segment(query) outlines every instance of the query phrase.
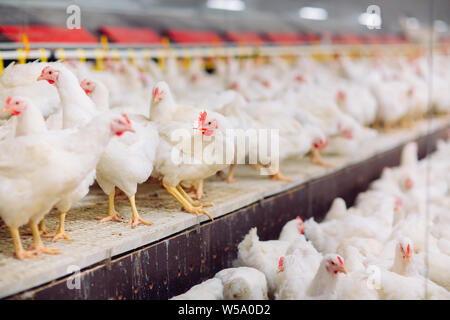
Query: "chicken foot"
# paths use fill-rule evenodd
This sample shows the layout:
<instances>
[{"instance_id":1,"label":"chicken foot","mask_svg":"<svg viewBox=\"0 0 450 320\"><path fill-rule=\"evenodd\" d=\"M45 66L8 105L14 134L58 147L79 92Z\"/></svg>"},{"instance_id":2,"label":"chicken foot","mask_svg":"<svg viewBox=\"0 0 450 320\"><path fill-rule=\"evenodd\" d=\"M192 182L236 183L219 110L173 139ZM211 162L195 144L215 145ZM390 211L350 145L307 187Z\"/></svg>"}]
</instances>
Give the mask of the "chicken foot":
<instances>
[{"instance_id":1,"label":"chicken foot","mask_svg":"<svg viewBox=\"0 0 450 320\"><path fill-rule=\"evenodd\" d=\"M284 176L281 172L279 168L278 168L276 172L274 174L270 174L269 177L271 180L286 181L292 181L292 178ZM270 168L270 165L252 164L251 166L256 170L266 169Z\"/></svg>"},{"instance_id":2,"label":"chicken foot","mask_svg":"<svg viewBox=\"0 0 450 320\"><path fill-rule=\"evenodd\" d=\"M276 173L272 175L270 175L270 179L272 180L285 181L292 181L292 178L284 176L281 172L279 168Z\"/></svg>"},{"instance_id":3,"label":"chicken foot","mask_svg":"<svg viewBox=\"0 0 450 320\"><path fill-rule=\"evenodd\" d=\"M29 224L33 235L34 244L30 247L30 250L36 255L43 253L55 255L56 254L60 254L60 252L58 248L49 247L45 247L42 241L40 236L40 232L37 224L34 222L30 220Z\"/></svg>"},{"instance_id":4,"label":"chicken foot","mask_svg":"<svg viewBox=\"0 0 450 320\"><path fill-rule=\"evenodd\" d=\"M20 235L18 228L16 228L10 227L11 237L12 237L15 251L15 256L20 260L22 260L26 258L31 258L35 256L34 252L30 250L24 250L21 242Z\"/></svg>"},{"instance_id":5,"label":"chicken foot","mask_svg":"<svg viewBox=\"0 0 450 320\"><path fill-rule=\"evenodd\" d=\"M52 241L55 242L60 239L73 240L68 236L66 235L65 230L65 222L66 212L61 212L63 211L60 212L59 221L60 219L59 224L58 230L56 233L52 234L43 234L43 237L48 238L52 237Z\"/></svg>"},{"instance_id":6,"label":"chicken foot","mask_svg":"<svg viewBox=\"0 0 450 320\"><path fill-rule=\"evenodd\" d=\"M109 197L108 216L106 217L96 217L97 221L98 219L100 223L110 221L123 222L123 221L120 215L115 209L114 201L115 197L115 188L114 188L110 195L107 197Z\"/></svg>"},{"instance_id":7,"label":"chicken foot","mask_svg":"<svg viewBox=\"0 0 450 320\"><path fill-rule=\"evenodd\" d=\"M172 187L167 185L163 182L163 185L165 189L181 203L185 211L192 214L197 215L201 213L206 215L212 220L213 220L212 216L205 210L201 207L197 207L192 204L185 198L183 196L176 187Z\"/></svg>"},{"instance_id":8,"label":"chicken foot","mask_svg":"<svg viewBox=\"0 0 450 320\"><path fill-rule=\"evenodd\" d=\"M152 225L152 223L150 222L148 222L141 218L137 210L135 202L135 195L129 197L132 213L132 220L128 223L131 224L131 227L134 228L140 224L148 225Z\"/></svg>"},{"instance_id":9,"label":"chicken foot","mask_svg":"<svg viewBox=\"0 0 450 320\"><path fill-rule=\"evenodd\" d=\"M323 159L320 153L317 149L313 148L310 152L310 162L314 164L326 167L332 167L332 164L323 160Z\"/></svg>"},{"instance_id":10,"label":"chicken foot","mask_svg":"<svg viewBox=\"0 0 450 320\"><path fill-rule=\"evenodd\" d=\"M182 186L179 184L176 188L183 197L191 204L195 207L209 207L214 206L214 204L210 202L202 202L194 200L190 197L188 193L186 193ZM203 185L203 182L202 183Z\"/></svg>"}]
</instances>

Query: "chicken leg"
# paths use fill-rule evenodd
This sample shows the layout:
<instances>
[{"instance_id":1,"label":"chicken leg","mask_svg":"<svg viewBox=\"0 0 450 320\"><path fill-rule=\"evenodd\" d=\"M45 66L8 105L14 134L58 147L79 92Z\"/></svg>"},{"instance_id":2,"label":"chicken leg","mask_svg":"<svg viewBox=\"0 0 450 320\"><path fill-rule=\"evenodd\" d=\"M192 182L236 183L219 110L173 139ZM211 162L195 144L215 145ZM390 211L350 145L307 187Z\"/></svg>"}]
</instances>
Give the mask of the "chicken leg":
<instances>
[{"instance_id":1,"label":"chicken leg","mask_svg":"<svg viewBox=\"0 0 450 320\"><path fill-rule=\"evenodd\" d=\"M229 168L229 170L227 178L224 180L228 183L231 183L237 180L232 176L234 176L234 172L236 165L237 164L231 164Z\"/></svg>"},{"instance_id":2,"label":"chicken leg","mask_svg":"<svg viewBox=\"0 0 450 320\"><path fill-rule=\"evenodd\" d=\"M310 152L310 159L311 163L322 166L327 167L332 167L332 164L329 163L324 160L323 159L320 154L320 153L317 149L313 148Z\"/></svg>"},{"instance_id":3,"label":"chicken leg","mask_svg":"<svg viewBox=\"0 0 450 320\"><path fill-rule=\"evenodd\" d=\"M137 210L135 203L135 195L134 195L130 197L129 197L132 213L132 219L130 222L132 228L134 228L138 225L141 224L148 225L152 225L152 223L146 221L141 218Z\"/></svg>"},{"instance_id":4,"label":"chicken leg","mask_svg":"<svg viewBox=\"0 0 450 320\"><path fill-rule=\"evenodd\" d=\"M192 214L197 215L201 213L206 215L212 220L213 220L212 216L205 210L203 208L194 206L185 198L183 196L176 187L172 187L167 185L163 182L163 185L165 189L181 203L185 211Z\"/></svg>"},{"instance_id":5,"label":"chicken leg","mask_svg":"<svg viewBox=\"0 0 450 320\"><path fill-rule=\"evenodd\" d=\"M60 239L73 240L68 236L66 235L65 230L65 222L66 212L62 212L61 210L59 218L59 224L58 231L54 234L43 234L43 237L48 238L52 237L52 241L55 242Z\"/></svg>"},{"instance_id":6,"label":"chicken leg","mask_svg":"<svg viewBox=\"0 0 450 320\"><path fill-rule=\"evenodd\" d=\"M193 198L197 200L199 200L204 196L203 189L203 179L201 179L197 181L196 180L197 184L194 197Z\"/></svg>"},{"instance_id":7,"label":"chicken leg","mask_svg":"<svg viewBox=\"0 0 450 320\"><path fill-rule=\"evenodd\" d=\"M36 255L43 253L55 255L56 254L60 254L60 252L58 248L49 247L45 247L42 242L40 235L40 232L37 224L34 222L30 220L29 224L32 232L34 243L31 247L32 252Z\"/></svg>"},{"instance_id":8,"label":"chicken leg","mask_svg":"<svg viewBox=\"0 0 450 320\"><path fill-rule=\"evenodd\" d=\"M194 181L193 181L191 186L189 187L187 192L192 199L200 200L204 195L203 190L203 179L198 180Z\"/></svg>"},{"instance_id":9,"label":"chicken leg","mask_svg":"<svg viewBox=\"0 0 450 320\"><path fill-rule=\"evenodd\" d=\"M43 219L39 222L38 226L40 231L42 235L47 235L48 233L48 229L45 223L44 219Z\"/></svg>"},{"instance_id":10,"label":"chicken leg","mask_svg":"<svg viewBox=\"0 0 450 320\"><path fill-rule=\"evenodd\" d=\"M43 219L39 222L38 227L39 229L41 234L43 237L47 237L49 233L48 234L48 229L45 223L44 219ZM32 232L30 231L26 231L22 234L29 236L33 235L32 234ZM52 234L51 238L53 236Z\"/></svg>"},{"instance_id":11,"label":"chicken leg","mask_svg":"<svg viewBox=\"0 0 450 320\"><path fill-rule=\"evenodd\" d=\"M32 251L24 250L22 245L18 228L9 227L13 241L15 252L15 256L20 260L22 260L26 258L30 258L35 256L35 253Z\"/></svg>"},{"instance_id":12,"label":"chicken leg","mask_svg":"<svg viewBox=\"0 0 450 320\"><path fill-rule=\"evenodd\" d=\"M115 209L114 201L115 197L115 187L108 197L109 198L108 215L107 217L96 217L97 221L98 219L100 223L110 221L123 222L123 221L120 215Z\"/></svg>"}]
</instances>

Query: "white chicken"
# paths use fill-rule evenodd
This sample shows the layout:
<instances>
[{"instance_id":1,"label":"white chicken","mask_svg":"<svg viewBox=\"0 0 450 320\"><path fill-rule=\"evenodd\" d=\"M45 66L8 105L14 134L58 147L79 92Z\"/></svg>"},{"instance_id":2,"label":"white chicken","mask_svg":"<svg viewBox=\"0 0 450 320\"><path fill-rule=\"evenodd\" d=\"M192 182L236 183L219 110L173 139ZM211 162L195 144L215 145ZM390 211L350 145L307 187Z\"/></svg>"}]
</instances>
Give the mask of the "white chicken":
<instances>
[{"instance_id":1,"label":"white chicken","mask_svg":"<svg viewBox=\"0 0 450 320\"><path fill-rule=\"evenodd\" d=\"M420 276L413 266L412 257L414 250L412 246L412 242L407 238L400 238L395 249L395 255L393 265L388 269L381 267L379 283L377 285L381 299L450 299L450 294L445 288L441 287L433 282Z\"/></svg>"},{"instance_id":2,"label":"white chicken","mask_svg":"<svg viewBox=\"0 0 450 320\"><path fill-rule=\"evenodd\" d=\"M260 271L254 268L244 267L240 267L238 268L232 268L224 269L217 273L216 272L215 278L221 279L223 286L223 295L225 300L267 300L268 298L267 283L265 275Z\"/></svg>"},{"instance_id":3,"label":"white chicken","mask_svg":"<svg viewBox=\"0 0 450 320\"><path fill-rule=\"evenodd\" d=\"M24 96L29 98L41 112L45 119L60 108L60 99L54 86L52 86L44 82L36 82L36 79L41 72L42 68L51 65L59 65L59 63L51 63L31 62L33 63L22 64L12 63L8 65L0 76L0 101L5 101L8 96ZM2 118L3 114L0 114L0 118Z\"/></svg>"},{"instance_id":4,"label":"white chicken","mask_svg":"<svg viewBox=\"0 0 450 320\"><path fill-rule=\"evenodd\" d=\"M11 231L16 255L20 260L41 253L47 253L54 254L60 252L54 248L46 248L42 243L37 225L50 210L55 205L76 189L96 165L104 149L114 134L120 134L134 129L123 118L101 115L90 122L86 125L75 130L50 132L15 138L0 143L0 215ZM18 228L29 222L34 240L34 250L25 252L21 243ZM22 201L16 201L18 196Z\"/></svg>"},{"instance_id":5,"label":"white chicken","mask_svg":"<svg viewBox=\"0 0 450 320\"><path fill-rule=\"evenodd\" d=\"M286 241L275 240L265 241L260 241L257 232L257 228L252 228L249 232L239 244L238 247L238 258L233 264L237 266L245 266L255 268L259 270L265 274L267 280L269 296L272 296L276 288L276 275L279 258L285 255L290 244Z\"/></svg>"},{"instance_id":6,"label":"white chicken","mask_svg":"<svg viewBox=\"0 0 450 320\"><path fill-rule=\"evenodd\" d=\"M331 206L329 210L326 214L324 220L324 221L328 221L336 219L339 219L344 218L347 212L347 209L345 201L341 198L335 198L333 201Z\"/></svg>"},{"instance_id":7,"label":"white chicken","mask_svg":"<svg viewBox=\"0 0 450 320\"><path fill-rule=\"evenodd\" d=\"M12 131L9 136L16 137L37 134L42 133L47 131L46 124L41 112L34 104L29 98L25 97L17 96L7 98L5 107L3 111L4 113L8 113L17 118L17 121L15 122L15 126L10 128Z\"/></svg>"},{"instance_id":8,"label":"white chicken","mask_svg":"<svg viewBox=\"0 0 450 320\"><path fill-rule=\"evenodd\" d=\"M278 270L279 274L276 294L275 299L284 300L316 299L320 300L327 299L335 299L337 296L336 288L339 277L339 273L347 273L343 258L335 254L326 254L323 258L319 266L316 270L305 270L300 260L294 256L287 256L280 259L279 268Z\"/></svg>"},{"instance_id":9,"label":"white chicken","mask_svg":"<svg viewBox=\"0 0 450 320\"><path fill-rule=\"evenodd\" d=\"M172 297L170 300L224 300L223 289L223 285L221 280L217 278L212 278L194 286L186 292L180 295Z\"/></svg>"},{"instance_id":10,"label":"white chicken","mask_svg":"<svg viewBox=\"0 0 450 320\"><path fill-rule=\"evenodd\" d=\"M108 216L100 220L101 222L113 220L114 221L122 221L120 214L116 212L114 204L115 190L116 187L123 191L129 199L132 211L132 219L130 223L133 228L140 224L150 225L150 223L141 218L137 210L135 202L135 195L137 191L137 185L145 182L151 175L155 158L155 154L159 140L159 136L157 131L155 125L143 117L129 115L133 120L133 125L135 132L132 134L125 134L111 140L101 158L96 168L96 179L99 185L109 198L109 203ZM98 104L107 101L108 95L107 89L99 82L86 79L82 81L81 86L90 97L97 103L97 107L102 108ZM108 109L107 104L104 108Z\"/></svg>"},{"instance_id":11,"label":"white chicken","mask_svg":"<svg viewBox=\"0 0 450 320\"><path fill-rule=\"evenodd\" d=\"M154 87L150 115L150 119L157 123L160 139L156 154L155 165L152 177L160 180L169 193L179 201L187 212L197 215L201 213L213 218L203 207L213 205L209 203L203 203L194 200L188 195L180 184L184 181L199 181L213 175L227 166L224 155L232 152L234 148L233 142L226 138L226 130L231 127L226 118L217 113L209 111L200 111L194 108L177 106L174 102L168 87L165 83L159 83ZM200 146L199 150L195 145Z\"/></svg>"},{"instance_id":12,"label":"white chicken","mask_svg":"<svg viewBox=\"0 0 450 320\"><path fill-rule=\"evenodd\" d=\"M55 85L59 94L62 106L62 129L75 128L84 125L90 121L99 112L94 104L80 87L77 79L73 73L62 65L56 65L55 67L51 66L45 66L36 81L46 81L50 84ZM92 168L91 171L72 193L68 194L58 202L56 206L60 213L60 222L58 230L54 235L53 241L60 239L71 239L66 235L65 228L65 218L72 205L86 196L90 187L93 183L95 178L95 168Z\"/></svg>"}]
</instances>

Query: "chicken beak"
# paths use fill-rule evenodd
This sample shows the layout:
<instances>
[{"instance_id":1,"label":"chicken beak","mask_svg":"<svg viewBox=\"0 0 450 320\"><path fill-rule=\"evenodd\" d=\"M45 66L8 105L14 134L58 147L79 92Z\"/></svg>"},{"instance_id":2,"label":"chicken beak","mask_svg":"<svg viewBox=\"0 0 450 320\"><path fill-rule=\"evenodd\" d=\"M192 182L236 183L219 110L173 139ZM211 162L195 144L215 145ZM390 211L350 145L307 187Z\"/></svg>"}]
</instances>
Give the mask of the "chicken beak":
<instances>
[{"instance_id":1,"label":"chicken beak","mask_svg":"<svg viewBox=\"0 0 450 320\"><path fill-rule=\"evenodd\" d=\"M126 131L129 131L135 133L136 132L134 128L133 128L131 124L129 124L129 125L126 129Z\"/></svg>"},{"instance_id":2,"label":"chicken beak","mask_svg":"<svg viewBox=\"0 0 450 320\"><path fill-rule=\"evenodd\" d=\"M346 265L340 265L338 268L338 272L343 272L341 273L347 274L347 272L345 266Z\"/></svg>"},{"instance_id":3,"label":"chicken beak","mask_svg":"<svg viewBox=\"0 0 450 320\"><path fill-rule=\"evenodd\" d=\"M14 108L9 105L7 105L3 108L2 113L13 113L15 111Z\"/></svg>"},{"instance_id":4,"label":"chicken beak","mask_svg":"<svg viewBox=\"0 0 450 320\"><path fill-rule=\"evenodd\" d=\"M36 79L38 80L36 81L45 80L45 78L43 74L39 75L40 76Z\"/></svg>"}]
</instances>

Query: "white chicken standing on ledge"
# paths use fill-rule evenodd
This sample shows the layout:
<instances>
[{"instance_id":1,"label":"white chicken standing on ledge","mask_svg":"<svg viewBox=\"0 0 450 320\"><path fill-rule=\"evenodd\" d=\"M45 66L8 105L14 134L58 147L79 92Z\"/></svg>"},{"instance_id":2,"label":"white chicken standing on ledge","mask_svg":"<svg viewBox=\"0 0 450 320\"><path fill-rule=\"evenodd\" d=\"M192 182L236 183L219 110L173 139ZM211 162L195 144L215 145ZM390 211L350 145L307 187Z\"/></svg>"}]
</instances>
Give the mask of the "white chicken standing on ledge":
<instances>
[{"instance_id":1,"label":"white chicken standing on ledge","mask_svg":"<svg viewBox=\"0 0 450 320\"><path fill-rule=\"evenodd\" d=\"M216 155L234 150L234 144L226 139L226 130L231 128L229 121L225 117L218 113L210 111L203 111L196 108L176 104L168 86L165 82L159 82L154 86L150 111L150 120L157 122L160 139L156 155L155 166L152 177L160 180L169 193L181 203L185 211L196 215L200 213L205 214L212 220L212 216L202 207L212 206L212 203L196 201L191 198L182 187L181 183L188 181L199 181L213 175L228 166L223 159L214 159ZM187 136L185 142L189 144L190 150L185 148L177 141L172 141L173 135L183 131ZM204 158L204 150L208 152L213 158L210 164ZM178 154L182 162L176 163L172 158L174 154ZM201 153L194 150L199 142Z\"/></svg>"},{"instance_id":2,"label":"white chicken standing on ledge","mask_svg":"<svg viewBox=\"0 0 450 320\"><path fill-rule=\"evenodd\" d=\"M69 70L62 65L48 66L43 68L41 74L37 79L38 82L44 80L51 84L56 86L61 101L62 111L62 129L75 128L84 125L90 121L95 115L99 113L95 105L82 90L75 75ZM67 194L55 205L60 212L60 222L58 230L55 234L50 234L46 236L53 236L53 241L60 239L71 239L66 235L65 228L65 217L72 205L86 196L89 191L89 187L93 184L95 177L95 168L93 168L89 174L85 178L71 194Z\"/></svg>"},{"instance_id":3,"label":"white chicken standing on ledge","mask_svg":"<svg viewBox=\"0 0 450 320\"><path fill-rule=\"evenodd\" d=\"M102 153L113 135L133 130L132 126L121 117L107 116L102 114L78 129L67 131L53 131L10 139L0 143L0 216L9 228L13 239L15 254L17 258L22 259L43 253L52 254L59 254L59 249L45 247L41 239L37 224L60 200L71 194L95 167ZM24 250L22 246L18 228L29 222L32 231L34 242L31 250Z\"/></svg>"},{"instance_id":4,"label":"white chicken standing on ledge","mask_svg":"<svg viewBox=\"0 0 450 320\"><path fill-rule=\"evenodd\" d=\"M15 97L7 97L6 104L3 113L9 113L17 119L15 126L10 128L10 137L17 137L38 134L43 133L48 131L44 118L40 110L29 98L25 97L13 96ZM44 237L48 237L48 232L43 219L39 224L39 229Z\"/></svg>"},{"instance_id":5,"label":"white chicken standing on ledge","mask_svg":"<svg viewBox=\"0 0 450 320\"><path fill-rule=\"evenodd\" d=\"M103 222L112 220L122 222L120 215L114 208L115 187L117 187L125 193L129 199L132 211L132 219L130 223L133 228L139 224L150 225L152 224L141 218L137 210L135 202L135 195L137 191L137 184L143 183L149 178L152 173L156 150L159 140L159 136L154 124L142 116L134 115L130 115L133 120L134 128L136 132L132 134L126 133L110 141L97 166L96 177L98 184L109 198L108 216L99 220ZM104 103L108 98L108 90L100 82L92 80L86 79L81 82L81 86L92 99L98 103ZM109 108L109 105L103 107Z\"/></svg>"},{"instance_id":6,"label":"white chicken standing on ledge","mask_svg":"<svg viewBox=\"0 0 450 320\"><path fill-rule=\"evenodd\" d=\"M155 166L152 176L161 181L166 190L182 204L185 211L195 215L201 213L206 215L212 220L212 216L202 207L211 206L211 203L203 203L192 199L185 191L180 183L184 181L196 181L201 180L216 174L216 172L226 167L224 159L215 159L216 153L223 154L219 149L224 147L226 151L235 148L226 141L225 136L226 129L229 128L227 121L222 115L212 112L202 111L199 115L197 127L193 128L192 123L188 122L169 121L165 124L159 124L158 129L160 136L160 142L158 146L156 155ZM181 130L188 135L186 141L192 148L185 149L182 145L186 143L173 142L173 135L177 130ZM212 158L211 164L204 160L206 150ZM201 144L201 152L195 152L196 142ZM174 161L173 155L178 153L180 162Z\"/></svg>"}]
</instances>

